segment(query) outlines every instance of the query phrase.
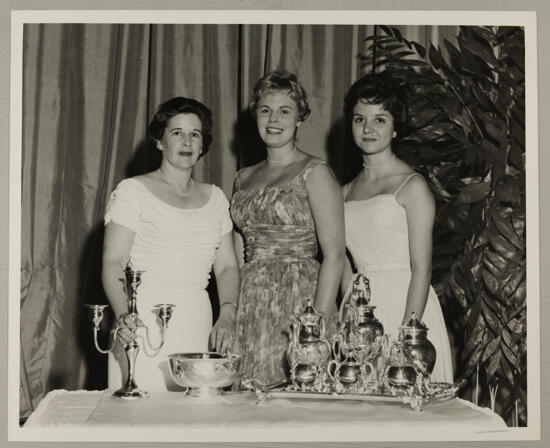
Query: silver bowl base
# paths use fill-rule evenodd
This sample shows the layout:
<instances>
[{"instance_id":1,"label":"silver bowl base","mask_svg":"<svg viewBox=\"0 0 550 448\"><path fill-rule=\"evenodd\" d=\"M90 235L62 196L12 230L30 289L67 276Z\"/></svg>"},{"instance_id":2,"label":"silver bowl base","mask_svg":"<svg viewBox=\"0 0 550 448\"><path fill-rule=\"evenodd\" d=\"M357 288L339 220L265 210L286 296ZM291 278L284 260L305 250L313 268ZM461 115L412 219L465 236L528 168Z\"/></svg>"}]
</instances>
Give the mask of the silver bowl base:
<instances>
[{"instance_id":1,"label":"silver bowl base","mask_svg":"<svg viewBox=\"0 0 550 448\"><path fill-rule=\"evenodd\" d=\"M215 398L223 395L223 391L221 388L207 387L197 387L195 388L190 388L188 393L190 397L196 398L205 399Z\"/></svg>"}]
</instances>

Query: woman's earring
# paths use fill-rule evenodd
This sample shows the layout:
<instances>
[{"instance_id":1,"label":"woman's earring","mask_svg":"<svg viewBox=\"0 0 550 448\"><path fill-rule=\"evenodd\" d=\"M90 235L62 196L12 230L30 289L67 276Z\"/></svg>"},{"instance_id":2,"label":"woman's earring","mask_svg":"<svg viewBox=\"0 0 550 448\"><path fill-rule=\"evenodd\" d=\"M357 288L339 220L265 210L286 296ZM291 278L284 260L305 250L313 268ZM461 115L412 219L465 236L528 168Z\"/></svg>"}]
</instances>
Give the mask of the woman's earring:
<instances>
[{"instance_id":1,"label":"woman's earring","mask_svg":"<svg viewBox=\"0 0 550 448\"><path fill-rule=\"evenodd\" d=\"M393 133L393 137L394 139L397 135L396 131L394 131Z\"/></svg>"}]
</instances>

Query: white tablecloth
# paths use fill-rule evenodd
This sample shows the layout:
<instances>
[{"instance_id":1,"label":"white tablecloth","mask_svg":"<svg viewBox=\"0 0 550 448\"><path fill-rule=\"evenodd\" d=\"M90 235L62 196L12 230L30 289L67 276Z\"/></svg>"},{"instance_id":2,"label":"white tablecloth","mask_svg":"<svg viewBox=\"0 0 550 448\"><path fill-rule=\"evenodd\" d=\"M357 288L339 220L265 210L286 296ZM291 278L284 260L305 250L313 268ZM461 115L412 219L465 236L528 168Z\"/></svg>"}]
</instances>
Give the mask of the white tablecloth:
<instances>
[{"instance_id":1,"label":"white tablecloth","mask_svg":"<svg viewBox=\"0 0 550 448\"><path fill-rule=\"evenodd\" d=\"M338 435L356 433L352 440L408 440L406 434L412 434L411 440L464 440L466 433L471 435L507 430L503 420L496 414L487 409L478 407L465 400L453 399L441 402L427 403L420 413L401 403L275 398L269 398L257 405L254 393L232 393L204 400L175 392L161 392L151 393L148 399L130 401L112 398L112 390L98 391L74 391L57 390L49 393L28 420L23 429L44 428L100 428L104 431L109 428L130 428L130 434L139 434L135 430L142 428L177 428L206 430L207 441L209 432L227 429L246 431L267 428L272 434L274 430L295 431L300 434L311 433L315 441L320 434Z\"/></svg>"}]
</instances>

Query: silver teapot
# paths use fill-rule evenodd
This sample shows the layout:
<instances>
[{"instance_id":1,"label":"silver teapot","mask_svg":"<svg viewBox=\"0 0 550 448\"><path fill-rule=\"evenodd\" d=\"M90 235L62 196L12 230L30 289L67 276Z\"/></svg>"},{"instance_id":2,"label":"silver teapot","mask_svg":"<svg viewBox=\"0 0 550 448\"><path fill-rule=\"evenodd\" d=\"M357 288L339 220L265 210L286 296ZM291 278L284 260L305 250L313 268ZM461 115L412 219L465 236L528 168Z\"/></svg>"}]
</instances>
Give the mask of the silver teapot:
<instances>
[{"instance_id":1,"label":"silver teapot","mask_svg":"<svg viewBox=\"0 0 550 448\"><path fill-rule=\"evenodd\" d=\"M335 392L340 393L357 393L364 392L369 385L369 382L374 373L374 369L373 364L350 355L345 357L343 361L336 359L331 359L328 364L327 368L327 372L333 383Z\"/></svg>"},{"instance_id":2,"label":"silver teapot","mask_svg":"<svg viewBox=\"0 0 550 448\"><path fill-rule=\"evenodd\" d=\"M384 374L384 383L390 390L394 388L400 389L413 387L415 385L417 378L417 374L413 365L405 354L404 347L404 336L400 334L400 338L392 344Z\"/></svg>"},{"instance_id":3,"label":"silver teapot","mask_svg":"<svg viewBox=\"0 0 550 448\"><path fill-rule=\"evenodd\" d=\"M326 319L324 315L315 311L309 299L303 313L293 315L291 318L291 324L290 341L287 353L287 357L290 365L291 381L302 386L302 388L320 388L326 378L326 371L328 362L331 352L331 347L325 336L326 330Z\"/></svg>"},{"instance_id":4,"label":"silver teapot","mask_svg":"<svg viewBox=\"0 0 550 448\"><path fill-rule=\"evenodd\" d=\"M409 321L406 326L399 327L403 335L403 348L404 354L411 364L425 376L429 376L434 369L436 358L436 350L432 343L428 340L427 336L428 328L421 322L417 319L415 313L413 312Z\"/></svg>"}]
</instances>

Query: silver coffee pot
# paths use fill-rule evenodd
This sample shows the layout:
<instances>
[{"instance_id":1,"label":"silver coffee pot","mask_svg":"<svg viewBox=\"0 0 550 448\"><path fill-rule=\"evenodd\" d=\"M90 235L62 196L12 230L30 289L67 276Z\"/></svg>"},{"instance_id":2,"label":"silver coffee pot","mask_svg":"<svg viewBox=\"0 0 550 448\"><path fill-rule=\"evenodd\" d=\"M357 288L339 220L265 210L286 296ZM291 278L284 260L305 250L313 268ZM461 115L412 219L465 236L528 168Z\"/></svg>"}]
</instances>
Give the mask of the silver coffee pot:
<instances>
[{"instance_id":1,"label":"silver coffee pot","mask_svg":"<svg viewBox=\"0 0 550 448\"><path fill-rule=\"evenodd\" d=\"M324 315L316 312L309 299L303 313L296 314L291 317L291 324L290 341L287 353L287 357L290 365L292 383L300 385L303 388L314 388L319 387L325 381L326 375L326 370L331 351L331 347L326 337L326 319Z\"/></svg>"}]
</instances>

